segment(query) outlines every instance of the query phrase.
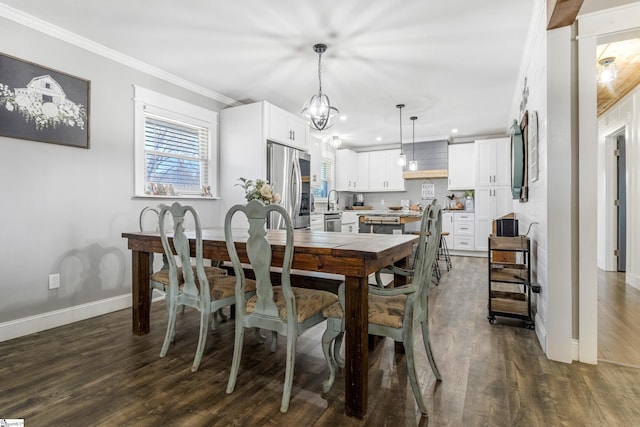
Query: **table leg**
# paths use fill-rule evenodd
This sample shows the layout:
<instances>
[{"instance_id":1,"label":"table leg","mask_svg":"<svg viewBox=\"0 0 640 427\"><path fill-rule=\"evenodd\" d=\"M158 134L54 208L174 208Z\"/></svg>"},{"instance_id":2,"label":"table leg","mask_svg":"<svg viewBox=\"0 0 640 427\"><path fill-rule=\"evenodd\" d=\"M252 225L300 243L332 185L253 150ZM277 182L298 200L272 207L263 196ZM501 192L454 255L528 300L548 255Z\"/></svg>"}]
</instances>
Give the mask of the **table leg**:
<instances>
[{"instance_id":1,"label":"table leg","mask_svg":"<svg viewBox=\"0 0 640 427\"><path fill-rule=\"evenodd\" d=\"M345 277L345 297L346 301L345 320L346 337L345 348L345 411L346 415L362 419L367 412L368 388L368 277Z\"/></svg>"},{"instance_id":2,"label":"table leg","mask_svg":"<svg viewBox=\"0 0 640 427\"><path fill-rule=\"evenodd\" d=\"M132 250L132 320L133 334L138 335L146 334L150 332L150 290L149 283L150 253Z\"/></svg>"}]
</instances>

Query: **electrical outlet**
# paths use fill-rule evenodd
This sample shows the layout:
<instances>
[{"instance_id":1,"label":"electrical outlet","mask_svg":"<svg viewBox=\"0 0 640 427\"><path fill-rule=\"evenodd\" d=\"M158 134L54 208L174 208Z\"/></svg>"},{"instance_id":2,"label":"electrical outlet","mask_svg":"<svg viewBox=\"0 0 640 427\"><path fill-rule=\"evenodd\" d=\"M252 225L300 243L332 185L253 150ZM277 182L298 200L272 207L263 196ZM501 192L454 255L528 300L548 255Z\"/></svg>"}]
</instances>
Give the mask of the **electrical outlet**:
<instances>
[{"instance_id":1,"label":"electrical outlet","mask_svg":"<svg viewBox=\"0 0 640 427\"><path fill-rule=\"evenodd\" d=\"M60 287L60 274L50 274L48 278L48 286L50 290L52 289L56 289Z\"/></svg>"},{"instance_id":2,"label":"electrical outlet","mask_svg":"<svg viewBox=\"0 0 640 427\"><path fill-rule=\"evenodd\" d=\"M383 205L384 205L384 200L381 200L380 204Z\"/></svg>"}]
</instances>

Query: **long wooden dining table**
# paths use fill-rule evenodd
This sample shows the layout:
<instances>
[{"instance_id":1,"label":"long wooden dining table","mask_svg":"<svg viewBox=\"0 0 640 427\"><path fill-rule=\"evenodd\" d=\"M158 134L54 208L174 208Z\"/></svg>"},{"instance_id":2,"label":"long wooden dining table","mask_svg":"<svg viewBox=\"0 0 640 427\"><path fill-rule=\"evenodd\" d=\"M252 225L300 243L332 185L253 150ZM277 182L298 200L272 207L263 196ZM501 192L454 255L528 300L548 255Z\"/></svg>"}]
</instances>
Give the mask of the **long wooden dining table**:
<instances>
[{"instance_id":1,"label":"long wooden dining table","mask_svg":"<svg viewBox=\"0 0 640 427\"><path fill-rule=\"evenodd\" d=\"M294 254L292 264L293 269L344 275L346 304L345 311L345 414L362 419L367 412L368 382L368 278L371 273L392 264L402 267L407 266L418 236L412 235L362 234L342 233L302 230L294 230ZM128 246L132 254L132 310L133 334L140 335L150 332L150 295L149 286L150 254L164 252L158 232L124 232L121 237L128 239ZM202 230L203 240L203 254L208 260L229 261L223 228L206 228ZM268 230L267 238L272 248L274 266L281 266L285 245L285 230ZM242 262L249 262L244 249L248 234L240 233L234 236L236 246ZM395 276L394 283L405 280L402 276ZM194 232L191 239L194 254Z\"/></svg>"}]
</instances>

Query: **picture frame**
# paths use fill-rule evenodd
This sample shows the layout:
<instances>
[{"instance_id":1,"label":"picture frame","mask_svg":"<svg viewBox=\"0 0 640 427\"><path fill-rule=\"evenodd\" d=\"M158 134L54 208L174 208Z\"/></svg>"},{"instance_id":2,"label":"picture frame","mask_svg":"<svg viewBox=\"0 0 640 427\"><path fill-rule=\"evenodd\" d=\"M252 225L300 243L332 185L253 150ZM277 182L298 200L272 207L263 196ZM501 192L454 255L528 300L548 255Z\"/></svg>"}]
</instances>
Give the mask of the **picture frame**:
<instances>
[{"instance_id":1,"label":"picture frame","mask_svg":"<svg viewBox=\"0 0 640 427\"><path fill-rule=\"evenodd\" d=\"M88 149L90 148L90 81L5 54L0 52L0 136Z\"/></svg>"}]
</instances>

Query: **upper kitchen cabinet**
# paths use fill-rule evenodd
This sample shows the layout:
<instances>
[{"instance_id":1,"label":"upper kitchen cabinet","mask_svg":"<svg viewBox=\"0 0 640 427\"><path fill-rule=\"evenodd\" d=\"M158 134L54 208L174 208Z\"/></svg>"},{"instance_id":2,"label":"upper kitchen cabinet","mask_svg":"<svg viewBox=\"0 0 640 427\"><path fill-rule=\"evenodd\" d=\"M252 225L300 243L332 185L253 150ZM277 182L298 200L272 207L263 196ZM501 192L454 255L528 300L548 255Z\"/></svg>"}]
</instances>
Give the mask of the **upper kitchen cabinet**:
<instances>
[{"instance_id":1,"label":"upper kitchen cabinet","mask_svg":"<svg viewBox=\"0 0 640 427\"><path fill-rule=\"evenodd\" d=\"M357 168L357 178L356 180L357 186L356 190L360 192L369 190L369 167L370 157L369 152L362 152L357 154L358 159Z\"/></svg>"},{"instance_id":2,"label":"upper kitchen cabinet","mask_svg":"<svg viewBox=\"0 0 640 427\"><path fill-rule=\"evenodd\" d=\"M358 191L358 153L348 149L340 149L335 152L336 172L336 182L335 189L338 191Z\"/></svg>"},{"instance_id":3,"label":"upper kitchen cabinet","mask_svg":"<svg viewBox=\"0 0 640 427\"><path fill-rule=\"evenodd\" d=\"M476 187L483 186L500 186L504 185L511 186L510 138L498 138L496 139L491 139L475 141L476 157L476 177L475 181Z\"/></svg>"},{"instance_id":4,"label":"upper kitchen cabinet","mask_svg":"<svg viewBox=\"0 0 640 427\"><path fill-rule=\"evenodd\" d=\"M311 159L310 186L316 188L321 186L322 159L322 153L321 144L323 143L315 138L310 138L309 145L309 152Z\"/></svg>"},{"instance_id":5,"label":"upper kitchen cabinet","mask_svg":"<svg viewBox=\"0 0 640 427\"><path fill-rule=\"evenodd\" d=\"M308 151L309 147L307 135L308 133L308 126L302 118L286 111L271 104L265 102L266 106L265 110L268 118L268 128L267 135L269 140L300 149L304 151Z\"/></svg>"},{"instance_id":6,"label":"upper kitchen cabinet","mask_svg":"<svg viewBox=\"0 0 640 427\"><path fill-rule=\"evenodd\" d=\"M402 166L398 165L398 160L400 153L400 149L392 150L375 151L369 152L369 182L368 191L405 191L405 187Z\"/></svg>"},{"instance_id":7,"label":"upper kitchen cabinet","mask_svg":"<svg viewBox=\"0 0 640 427\"><path fill-rule=\"evenodd\" d=\"M448 190L467 190L475 188L476 182L476 148L474 143L462 143L460 144L453 144L448 146Z\"/></svg>"}]
</instances>

